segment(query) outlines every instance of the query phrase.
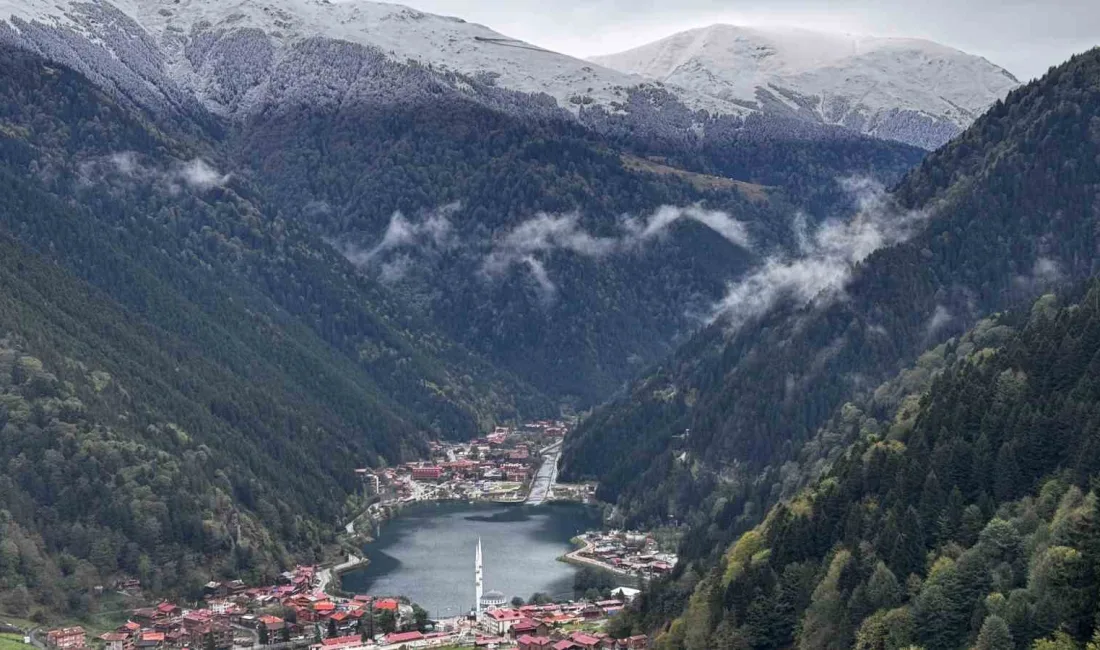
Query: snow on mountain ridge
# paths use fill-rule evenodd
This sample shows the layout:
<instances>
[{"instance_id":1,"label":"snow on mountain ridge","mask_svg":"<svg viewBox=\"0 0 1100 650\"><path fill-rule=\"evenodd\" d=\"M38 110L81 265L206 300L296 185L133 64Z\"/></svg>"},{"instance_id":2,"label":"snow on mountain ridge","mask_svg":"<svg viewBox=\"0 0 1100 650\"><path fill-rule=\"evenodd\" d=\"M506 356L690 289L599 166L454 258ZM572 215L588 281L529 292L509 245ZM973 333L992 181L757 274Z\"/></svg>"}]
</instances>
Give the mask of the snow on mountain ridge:
<instances>
[{"instance_id":1,"label":"snow on mountain ridge","mask_svg":"<svg viewBox=\"0 0 1100 650\"><path fill-rule=\"evenodd\" d=\"M786 109L797 115L847 127L868 134L892 137L931 148L965 127L986 108L1019 84L1015 77L986 60L931 41L908 38L891 38L828 33L799 29L766 29L716 25L680 33L626 52L591 58L594 62L647 79L659 81L732 102L755 103L771 110ZM923 120L930 133L899 137L890 130L918 128Z\"/></svg>"},{"instance_id":2,"label":"snow on mountain ridge","mask_svg":"<svg viewBox=\"0 0 1100 650\"><path fill-rule=\"evenodd\" d=\"M128 99L149 107L185 107L198 101L218 115L246 117L271 105L307 103L340 107L350 102L428 101L444 86L519 113L570 110L587 125L610 123L599 115L624 116L653 135L677 128L701 138L709 119L691 112L705 109L712 116L746 116L756 112L813 126L830 125L928 148L939 146L970 123L978 113L1017 83L1009 74L983 60L924 40L860 37L795 30L760 30L719 25L683 33L631 51L587 62L504 36L482 25L422 12L400 5L361 0L0 0L0 42L28 48L70 65ZM524 94L509 96L488 86ZM477 79L477 90L462 77Z\"/></svg>"},{"instance_id":3,"label":"snow on mountain ridge","mask_svg":"<svg viewBox=\"0 0 1100 650\"><path fill-rule=\"evenodd\" d=\"M627 99L627 89L642 82L633 76L512 39L486 27L457 18L426 13L401 5L361 0L334 3L327 0L93 0L84 2L77 0L0 0L0 20L14 16L23 20L68 27L94 39L94 28L81 18L90 7L114 6L144 28L166 54L166 73L177 82L203 95L209 82L189 58L188 50L203 32L223 36L256 29L276 45L276 57L309 38L324 37L374 48L398 63L412 62L491 80L502 88L533 94L547 93L562 107L576 112L581 103L609 106ZM723 114L744 114L745 110L703 93L678 93L689 107Z\"/></svg>"}]
</instances>

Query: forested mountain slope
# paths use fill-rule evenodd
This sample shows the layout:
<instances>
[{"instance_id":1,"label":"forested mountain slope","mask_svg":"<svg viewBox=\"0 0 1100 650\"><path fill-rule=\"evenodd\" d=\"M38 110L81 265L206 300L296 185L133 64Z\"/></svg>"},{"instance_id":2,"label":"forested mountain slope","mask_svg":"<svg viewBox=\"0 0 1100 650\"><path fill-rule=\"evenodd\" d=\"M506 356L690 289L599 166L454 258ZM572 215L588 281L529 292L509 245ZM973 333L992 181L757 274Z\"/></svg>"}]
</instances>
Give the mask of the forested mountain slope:
<instances>
[{"instance_id":1,"label":"forested mountain slope","mask_svg":"<svg viewBox=\"0 0 1100 650\"><path fill-rule=\"evenodd\" d=\"M118 106L72 71L50 67L38 58L6 49L3 73L8 97L2 113L6 202L1 221L24 241L50 255L139 314L168 329L182 328L214 350L234 351L229 357L246 367L256 356L283 364L303 363L298 379L327 400L343 393L335 377L356 376L369 399L356 390L339 397L351 412L374 407L410 421L411 428L443 435L468 435L484 429L497 413L490 392L500 378L482 362L446 341L403 311L385 290L355 273L353 267L299 224L287 220L246 181L220 172L201 155L210 151L204 143L184 144ZM534 394L515 382L498 393L502 400Z\"/></svg>"},{"instance_id":2,"label":"forested mountain slope","mask_svg":"<svg viewBox=\"0 0 1100 650\"><path fill-rule=\"evenodd\" d=\"M899 649L913 645L930 650L1027 648L1037 639L1051 638L1048 647L1069 650L1095 639L1100 595L1100 505L1096 491L1100 413L1100 286L1094 285L1076 304L1060 307L1055 296L1045 296L1029 311L998 318L984 328L1016 331L994 347L947 345L951 360L911 412L902 411L887 430L861 435L822 480L772 510L761 525L741 537L697 585L686 613L658 640L660 648L862 648Z\"/></svg>"},{"instance_id":3,"label":"forested mountain slope","mask_svg":"<svg viewBox=\"0 0 1100 650\"><path fill-rule=\"evenodd\" d=\"M145 323L103 295L17 243L8 234L0 234L0 397L3 473L0 483L0 602L7 613L25 617L39 605L80 614L94 606L93 589L123 575L138 577L154 593L172 591L194 597L210 575L268 576L293 559L291 552L309 558L333 538L331 522L339 515L354 456L367 453L372 443L360 436L335 437L345 425L274 379L264 382L236 373L200 347Z\"/></svg>"},{"instance_id":4,"label":"forested mountain slope","mask_svg":"<svg viewBox=\"0 0 1100 650\"><path fill-rule=\"evenodd\" d=\"M328 242L373 280L382 280L413 316L555 399L589 407L607 398L698 328L730 278L742 274L761 252L791 245L791 235L775 224L791 202L816 218L845 212L852 202L835 180L857 174L892 183L921 159L923 150L793 118L701 111L666 87L615 85L622 74L519 43L504 43L484 27L391 5L269 0L231 4L200 0L180 4L126 0L78 3L11 0L0 8L0 41L75 68L123 107L139 112L162 130L200 144L190 155L207 155L269 214ZM697 206L726 215L725 235L691 217L657 222ZM622 164L624 154L675 172L653 175ZM728 236L743 227L751 247ZM758 185L747 198L734 181ZM580 85L577 93L562 91L572 82Z\"/></svg>"},{"instance_id":5,"label":"forested mountain slope","mask_svg":"<svg viewBox=\"0 0 1100 650\"><path fill-rule=\"evenodd\" d=\"M421 456L431 438L473 436L501 420L557 413L554 402L440 335L305 228L280 216L246 179L219 172L217 153L204 141L180 141L123 107L79 75L24 52L0 49L0 298L0 336L3 340L2 406L5 529L4 593L54 606L83 606L91 586L108 583L119 573L139 575L149 587L186 593L206 576L275 572L293 557L315 559L340 522L347 495L359 487L352 469Z\"/></svg>"},{"instance_id":6,"label":"forested mountain slope","mask_svg":"<svg viewBox=\"0 0 1100 650\"><path fill-rule=\"evenodd\" d=\"M850 135L808 143L798 138L740 136L693 143L668 138L666 133L620 135L613 125L602 135L556 115L517 118L439 85L431 95L411 91L383 101L350 100L336 108L300 103L277 106L234 126L225 144L236 170L246 173L293 219L310 224L371 276L383 279L447 334L546 392L590 406L604 400L646 367L659 361L700 324L700 318L721 295L728 280L743 274L762 252L791 242L782 221L791 204L810 206L813 219L846 211L851 201L836 179L856 175L892 182L921 159L917 149ZM695 183L671 174L642 173L623 164L624 152L652 164L711 175ZM745 230L742 240L688 215L695 205L726 215L722 222ZM431 85L429 70L376 75L375 84L386 85L408 73L424 77L409 88ZM361 71L380 65L369 53L362 53ZM677 217L662 227L657 217L664 207ZM655 228L640 239L628 226Z\"/></svg>"},{"instance_id":7,"label":"forested mountain slope","mask_svg":"<svg viewBox=\"0 0 1100 650\"><path fill-rule=\"evenodd\" d=\"M901 183L892 196L897 205L887 213L922 224L919 232L905 243L877 251L853 267L842 295L826 294L804 306L795 301L783 301L766 315L747 319L737 311L700 334L624 396L589 417L566 449L565 476L600 478L602 496L616 502L636 522L686 521L712 544L696 543L694 554L702 554L762 513L751 505L775 499L776 472L852 394L871 389L930 346L958 333L982 315L1000 310L1052 284L1092 276L1096 271L1096 229L1100 220L1100 120L1100 49L1079 56L999 103L960 138L930 157ZM805 269L795 261L777 269Z\"/></svg>"}]
</instances>

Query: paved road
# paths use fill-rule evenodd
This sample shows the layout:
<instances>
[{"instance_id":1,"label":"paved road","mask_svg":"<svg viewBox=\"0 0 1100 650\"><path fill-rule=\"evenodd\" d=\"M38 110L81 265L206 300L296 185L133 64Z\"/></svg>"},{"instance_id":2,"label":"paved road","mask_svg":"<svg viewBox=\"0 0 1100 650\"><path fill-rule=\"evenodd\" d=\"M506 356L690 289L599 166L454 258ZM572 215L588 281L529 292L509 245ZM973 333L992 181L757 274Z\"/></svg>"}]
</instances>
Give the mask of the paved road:
<instances>
[{"instance_id":1,"label":"paved road","mask_svg":"<svg viewBox=\"0 0 1100 650\"><path fill-rule=\"evenodd\" d=\"M317 588L322 592L327 593L328 587L332 583L335 573L354 567L365 560L349 553L347 561L331 568L325 568L320 570L317 575Z\"/></svg>"},{"instance_id":2,"label":"paved road","mask_svg":"<svg viewBox=\"0 0 1100 650\"><path fill-rule=\"evenodd\" d=\"M612 565L587 557L580 556L581 552L591 552L595 545L586 537L581 537L584 542L583 547L567 554L565 557L572 561L588 565L620 575L638 580L640 577L633 573L617 568Z\"/></svg>"},{"instance_id":3,"label":"paved road","mask_svg":"<svg viewBox=\"0 0 1100 650\"><path fill-rule=\"evenodd\" d=\"M551 495L553 486L556 481L558 471L557 467L561 454L562 442L560 441L542 450L544 460L532 482L525 504L537 506L545 502Z\"/></svg>"}]
</instances>

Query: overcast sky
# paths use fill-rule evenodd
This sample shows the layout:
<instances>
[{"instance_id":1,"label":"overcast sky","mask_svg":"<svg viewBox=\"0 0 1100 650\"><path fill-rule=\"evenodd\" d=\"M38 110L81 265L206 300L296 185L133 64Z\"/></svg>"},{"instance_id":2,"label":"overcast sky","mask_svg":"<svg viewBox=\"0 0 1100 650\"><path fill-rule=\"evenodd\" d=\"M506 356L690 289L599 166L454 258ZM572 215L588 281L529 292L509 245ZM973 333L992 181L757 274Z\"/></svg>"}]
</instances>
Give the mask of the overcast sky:
<instances>
[{"instance_id":1,"label":"overcast sky","mask_svg":"<svg viewBox=\"0 0 1100 650\"><path fill-rule=\"evenodd\" d=\"M1100 0L828 0L391 0L429 12L458 16L547 48L582 57L625 50L683 30L721 22L742 25L784 25L861 34L928 38L987 58L1024 80L1036 77L1075 53L1100 44Z\"/></svg>"}]
</instances>

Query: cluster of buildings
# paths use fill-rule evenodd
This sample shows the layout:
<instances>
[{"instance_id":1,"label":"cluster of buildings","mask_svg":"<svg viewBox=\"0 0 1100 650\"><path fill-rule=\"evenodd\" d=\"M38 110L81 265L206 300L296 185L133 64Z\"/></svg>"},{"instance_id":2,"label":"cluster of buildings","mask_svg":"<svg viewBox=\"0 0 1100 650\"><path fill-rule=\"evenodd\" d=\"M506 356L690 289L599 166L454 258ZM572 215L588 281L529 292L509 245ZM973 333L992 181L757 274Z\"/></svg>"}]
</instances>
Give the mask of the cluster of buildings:
<instances>
[{"instance_id":1,"label":"cluster of buildings","mask_svg":"<svg viewBox=\"0 0 1100 650\"><path fill-rule=\"evenodd\" d=\"M320 590L320 573L315 566L300 566L281 575L274 586L250 587L240 581L212 582L205 585L203 607L187 609L170 602L134 610L123 625L98 637L106 650L229 650L234 647L270 644L288 644L303 648L312 644L313 650L348 650L385 645L386 631L393 632L414 622L412 605L397 599L362 596L351 598L335 598ZM79 650L88 644L84 628L74 627L48 631L46 645L52 650ZM381 619L389 622L384 626L380 624Z\"/></svg>"},{"instance_id":2,"label":"cluster of buildings","mask_svg":"<svg viewBox=\"0 0 1100 650\"><path fill-rule=\"evenodd\" d=\"M490 609L479 619L480 634L474 645L505 650L629 650L647 648L648 638L643 635L622 639L613 639L605 633L596 631L600 624L623 608L624 599L612 599L605 601Z\"/></svg>"},{"instance_id":3,"label":"cluster of buildings","mask_svg":"<svg viewBox=\"0 0 1100 650\"><path fill-rule=\"evenodd\" d=\"M530 605L517 608L495 608L485 611L478 619L479 632L475 641L475 646L505 650L629 650L647 648L648 638L643 635L622 639L613 639L605 633L594 630L624 607L624 597L597 602L581 602L564 604Z\"/></svg>"},{"instance_id":4,"label":"cluster of buildings","mask_svg":"<svg viewBox=\"0 0 1100 650\"><path fill-rule=\"evenodd\" d=\"M612 639L605 633L585 630L598 627L610 617L620 612L626 603L638 594L638 590L622 587L613 592L614 598L596 602L583 601L563 603L533 604L517 607L504 607L505 595L496 591L483 592L483 556L480 538L475 550L474 587L475 605L472 618L479 633L475 641L475 646L512 650L623 650L647 647L648 639L644 635L621 640Z\"/></svg>"},{"instance_id":5,"label":"cluster of buildings","mask_svg":"<svg viewBox=\"0 0 1100 650\"><path fill-rule=\"evenodd\" d=\"M517 639L516 650L641 650L648 647L648 638L644 635L635 636L624 639L612 639L604 633L594 632L576 632L558 639L548 636L536 636L524 635Z\"/></svg>"},{"instance_id":6,"label":"cluster of buildings","mask_svg":"<svg viewBox=\"0 0 1100 650\"><path fill-rule=\"evenodd\" d=\"M536 474L543 459L541 451L559 442L568 431L568 424L562 421L536 421L517 428L499 426L486 436L467 443L433 443L429 459L380 470L357 469L367 493L383 496L380 507L422 500L486 500L504 502L523 501L526 495L526 488Z\"/></svg>"},{"instance_id":7,"label":"cluster of buildings","mask_svg":"<svg viewBox=\"0 0 1100 650\"><path fill-rule=\"evenodd\" d=\"M672 571L678 560L676 554L661 552L655 540L647 534L634 531L611 531L606 533L590 532L578 537L584 547L568 555L570 559L578 563L587 564L643 579L647 579L664 575Z\"/></svg>"}]
</instances>

